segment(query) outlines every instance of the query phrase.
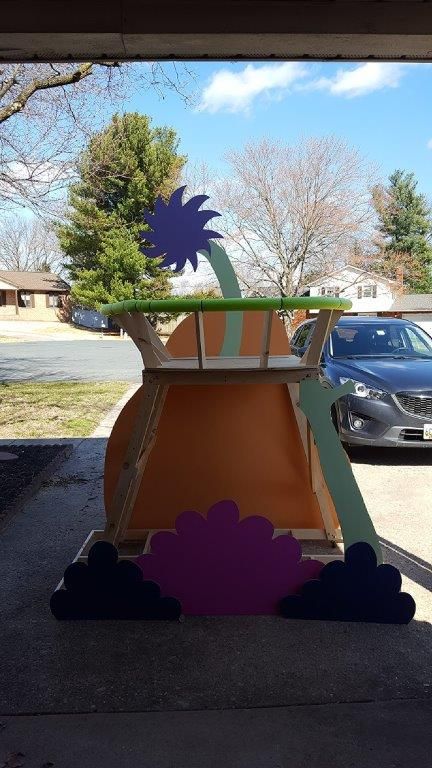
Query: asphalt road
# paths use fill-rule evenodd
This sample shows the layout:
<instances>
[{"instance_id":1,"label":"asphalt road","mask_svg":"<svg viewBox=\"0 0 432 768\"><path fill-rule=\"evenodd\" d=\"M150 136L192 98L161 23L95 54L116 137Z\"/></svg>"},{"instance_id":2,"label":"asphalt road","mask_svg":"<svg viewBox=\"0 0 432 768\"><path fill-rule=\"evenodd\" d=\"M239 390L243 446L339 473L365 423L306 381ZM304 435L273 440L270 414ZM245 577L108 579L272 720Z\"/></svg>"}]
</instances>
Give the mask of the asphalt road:
<instances>
[{"instance_id":1,"label":"asphalt road","mask_svg":"<svg viewBox=\"0 0 432 768\"><path fill-rule=\"evenodd\" d=\"M12 343L4 343L0 345L0 381L27 381L82 380L95 381L114 380L140 382L142 368L140 355L133 343L129 340L105 339L69 341L43 341Z\"/></svg>"}]
</instances>

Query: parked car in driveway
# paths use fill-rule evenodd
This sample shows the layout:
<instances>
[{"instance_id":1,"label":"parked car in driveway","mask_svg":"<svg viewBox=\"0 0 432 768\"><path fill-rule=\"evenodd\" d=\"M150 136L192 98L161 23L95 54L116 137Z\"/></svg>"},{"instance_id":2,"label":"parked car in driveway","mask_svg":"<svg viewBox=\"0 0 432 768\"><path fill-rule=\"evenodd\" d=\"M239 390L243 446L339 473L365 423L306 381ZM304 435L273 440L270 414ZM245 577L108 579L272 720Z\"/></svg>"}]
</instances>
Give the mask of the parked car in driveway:
<instances>
[{"instance_id":1,"label":"parked car in driveway","mask_svg":"<svg viewBox=\"0 0 432 768\"><path fill-rule=\"evenodd\" d=\"M337 400L332 411L332 418L343 442L350 445L377 446L432 447L432 338L422 329L411 321L392 318L348 316L341 318L325 344L320 367L320 376L323 386L335 387L349 380L354 382L354 392ZM296 330L291 341L292 353L301 357L308 347L316 320L311 319L304 322Z\"/></svg>"}]
</instances>

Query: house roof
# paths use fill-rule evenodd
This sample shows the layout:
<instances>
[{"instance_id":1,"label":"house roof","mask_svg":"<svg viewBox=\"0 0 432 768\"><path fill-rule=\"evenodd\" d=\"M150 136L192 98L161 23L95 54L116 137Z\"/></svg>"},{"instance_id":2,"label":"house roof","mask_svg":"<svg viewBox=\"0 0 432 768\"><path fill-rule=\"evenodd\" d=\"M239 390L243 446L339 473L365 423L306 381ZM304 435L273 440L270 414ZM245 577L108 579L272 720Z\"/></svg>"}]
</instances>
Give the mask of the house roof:
<instances>
[{"instance_id":1,"label":"house roof","mask_svg":"<svg viewBox=\"0 0 432 768\"><path fill-rule=\"evenodd\" d=\"M53 292L64 292L70 290L70 285L56 275L50 272L32 272L0 270L0 279L8 283L14 288L22 290Z\"/></svg>"},{"instance_id":2,"label":"house roof","mask_svg":"<svg viewBox=\"0 0 432 768\"><path fill-rule=\"evenodd\" d=\"M389 283L396 283L397 281L386 277L376 272L370 271L353 266L349 264L345 264L345 265L329 273L324 274L315 280L310 282L309 285L310 286L316 285L322 282L322 280L334 276L339 275L347 270L357 272L359 276L370 276L374 279Z\"/></svg>"},{"instance_id":3,"label":"house roof","mask_svg":"<svg viewBox=\"0 0 432 768\"><path fill-rule=\"evenodd\" d=\"M389 310L389 311L406 312L428 311L432 312L432 294L402 294L395 299Z\"/></svg>"}]
</instances>

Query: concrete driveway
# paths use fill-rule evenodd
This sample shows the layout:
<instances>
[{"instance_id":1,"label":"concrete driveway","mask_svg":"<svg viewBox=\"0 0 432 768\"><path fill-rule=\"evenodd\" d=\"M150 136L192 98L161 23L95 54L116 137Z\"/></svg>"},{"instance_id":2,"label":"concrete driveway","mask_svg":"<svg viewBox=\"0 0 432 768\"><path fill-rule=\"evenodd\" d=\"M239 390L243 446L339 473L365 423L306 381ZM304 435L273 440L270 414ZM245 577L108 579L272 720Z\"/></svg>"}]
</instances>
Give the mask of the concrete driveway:
<instances>
[{"instance_id":1,"label":"concrete driveway","mask_svg":"<svg viewBox=\"0 0 432 768\"><path fill-rule=\"evenodd\" d=\"M56 622L48 611L49 595L91 528L102 526L104 518L101 490L105 439L84 439L56 475L0 535L0 616L2 659L0 666L0 759L9 753L24 752L26 768L52 763L63 768L126 767L136 763L147 768L281 768L289 764L299 768L413 768L429 765L432 750L431 703L432 578L429 491L432 451L370 451L355 456L354 469L384 547L386 560L401 568L404 587L417 601L417 615L409 626L399 626L290 621L275 617L188 618L184 623L120 622Z\"/></svg>"},{"instance_id":2,"label":"concrete driveway","mask_svg":"<svg viewBox=\"0 0 432 768\"><path fill-rule=\"evenodd\" d=\"M131 340L105 337L91 340L64 341L56 340L13 343L0 344L0 381L23 381L86 380L93 381L116 380L136 382L140 381L142 368L140 355Z\"/></svg>"}]
</instances>

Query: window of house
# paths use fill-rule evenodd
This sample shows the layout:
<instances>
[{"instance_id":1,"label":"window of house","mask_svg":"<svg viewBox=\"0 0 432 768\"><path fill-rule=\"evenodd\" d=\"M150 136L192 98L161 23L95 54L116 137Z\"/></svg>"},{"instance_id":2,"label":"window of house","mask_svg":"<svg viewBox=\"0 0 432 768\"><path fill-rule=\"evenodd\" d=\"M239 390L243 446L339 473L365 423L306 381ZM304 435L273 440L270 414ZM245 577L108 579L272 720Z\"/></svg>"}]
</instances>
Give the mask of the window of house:
<instances>
[{"instance_id":1,"label":"window of house","mask_svg":"<svg viewBox=\"0 0 432 768\"><path fill-rule=\"evenodd\" d=\"M4 290L0 290L0 306L5 306L6 304L6 291Z\"/></svg>"},{"instance_id":2,"label":"window of house","mask_svg":"<svg viewBox=\"0 0 432 768\"><path fill-rule=\"evenodd\" d=\"M368 298L376 298L377 296L377 286L375 285L365 285L363 288L363 297Z\"/></svg>"},{"instance_id":3,"label":"window of house","mask_svg":"<svg viewBox=\"0 0 432 768\"><path fill-rule=\"evenodd\" d=\"M61 296L59 294L53 293L49 293L51 294L47 294L46 299L47 303L47 307L52 308L58 308L62 306Z\"/></svg>"},{"instance_id":4,"label":"window of house","mask_svg":"<svg viewBox=\"0 0 432 768\"><path fill-rule=\"evenodd\" d=\"M25 308L29 308L34 307L34 294L29 292L23 291L18 291L18 306Z\"/></svg>"},{"instance_id":5,"label":"window of house","mask_svg":"<svg viewBox=\"0 0 432 768\"><path fill-rule=\"evenodd\" d=\"M358 299L362 299L363 295L363 290L361 285L357 287L357 297Z\"/></svg>"},{"instance_id":6,"label":"window of house","mask_svg":"<svg viewBox=\"0 0 432 768\"><path fill-rule=\"evenodd\" d=\"M330 286L331 287L321 287L320 290L320 295L323 296L339 296L340 292L340 290L339 286L334 287Z\"/></svg>"}]
</instances>

